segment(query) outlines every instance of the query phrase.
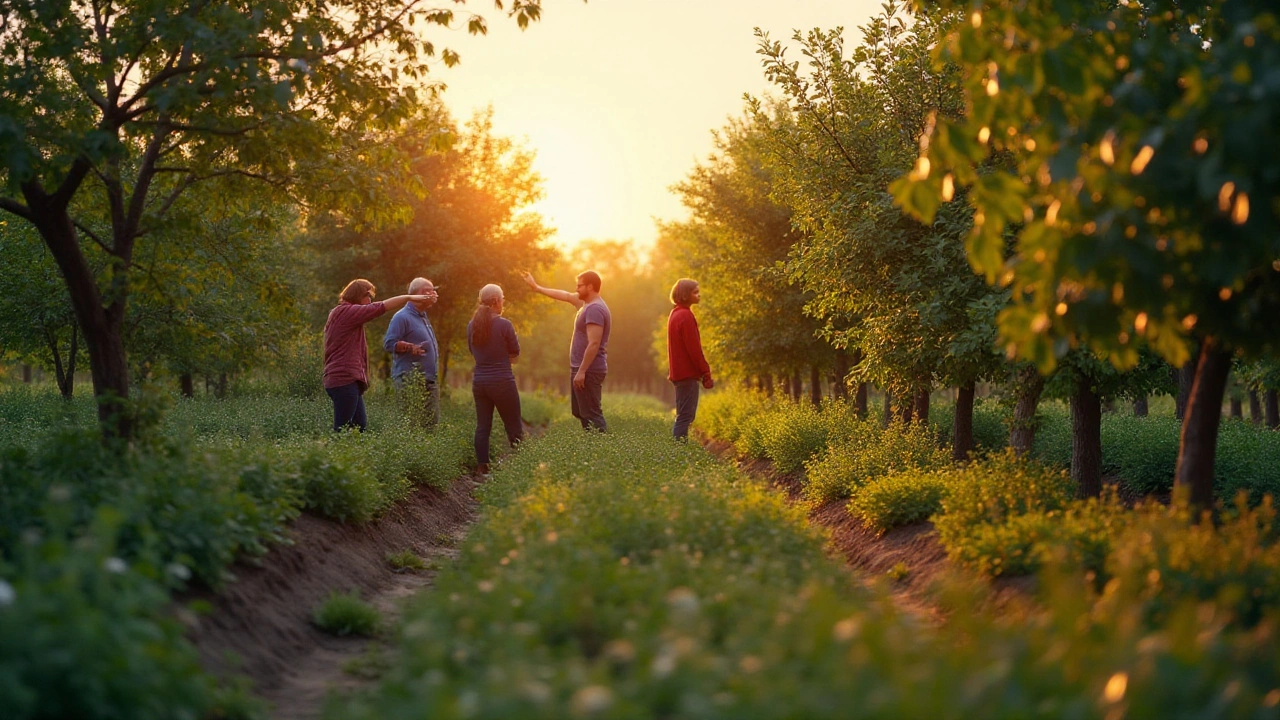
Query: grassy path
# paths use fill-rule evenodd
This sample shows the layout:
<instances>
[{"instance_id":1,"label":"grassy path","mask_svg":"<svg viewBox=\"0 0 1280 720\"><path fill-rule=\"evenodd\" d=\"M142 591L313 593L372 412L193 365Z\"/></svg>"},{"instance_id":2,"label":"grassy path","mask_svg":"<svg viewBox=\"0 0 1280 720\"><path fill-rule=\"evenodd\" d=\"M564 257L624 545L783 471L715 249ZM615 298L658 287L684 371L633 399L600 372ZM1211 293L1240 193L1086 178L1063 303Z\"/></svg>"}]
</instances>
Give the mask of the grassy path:
<instances>
[{"instance_id":1,"label":"grassy path","mask_svg":"<svg viewBox=\"0 0 1280 720\"><path fill-rule=\"evenodd\" d=\"M553 427L545 437L527 445L481 491L486 510L468 536L456 566L405 614L401 651L377 696L348 703L335 717L562 717L608 711L611 716L741 716L748 709L779 717L792 708L832 709L841 684L828 674L838 663L820 663L815 675L796 661L815 655L840 658L857 627L847 618L854 608L880 615L893 611L872 604L839 565L824 556L825 535L807 523L800 510L696 446L673 442L660 415L618 415L608 436L584 434L569 422ZM785 677L762 686L757 679L781 671Z\"/></svg>"},{"instance_id":2,"label":"grassy path","mask_svg":"<svg viewBox=\"0 0 1280 720\"><path fill-rule=\"evenodd\" d=\"M1158 626L1144 622L1142 603L1117 596L1099 603L1075 576L1048 583L1052 594L1037 614L1004 619L957 611L940 625L894 607L892 598L870 591L826 552L826 533L807 521L804 510L695 445L671 441L663 414L613 410L609 435L585 434L573 423L557 423L542 437L525 445L481 490L482 514L461 545L458 560L405 611L391 667L375 691L342 700L325 714L335 720L363 718L779 718L1276 717L1278 648L1271 625L1241 635L1221 632L1221 621L1194 608ZM966 608L964 596L948 597L948 607Z\"/></svg>"}]
</instances>

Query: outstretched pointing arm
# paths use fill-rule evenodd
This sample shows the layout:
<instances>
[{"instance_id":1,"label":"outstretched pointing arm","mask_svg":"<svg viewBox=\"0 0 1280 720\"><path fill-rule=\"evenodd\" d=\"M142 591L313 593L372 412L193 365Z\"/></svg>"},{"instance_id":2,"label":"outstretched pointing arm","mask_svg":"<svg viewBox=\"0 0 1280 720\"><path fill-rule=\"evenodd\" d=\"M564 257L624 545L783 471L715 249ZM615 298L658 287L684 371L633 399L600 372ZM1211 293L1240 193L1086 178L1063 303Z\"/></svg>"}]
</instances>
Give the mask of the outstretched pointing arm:
<instances>
[{"instance_id":1,"label":"outstretched pointing arm","mask_svg":"<svg viewBox=\"0 0 1280 720\"><path fill-rule=\"evenodd\" d=\"M524 272L523 277L524 281L535 291L553 299L562 301L570 304L579 309L584 303L576 294L568 291L540 286L529 272Z\"/></svg>"}]
</instances>

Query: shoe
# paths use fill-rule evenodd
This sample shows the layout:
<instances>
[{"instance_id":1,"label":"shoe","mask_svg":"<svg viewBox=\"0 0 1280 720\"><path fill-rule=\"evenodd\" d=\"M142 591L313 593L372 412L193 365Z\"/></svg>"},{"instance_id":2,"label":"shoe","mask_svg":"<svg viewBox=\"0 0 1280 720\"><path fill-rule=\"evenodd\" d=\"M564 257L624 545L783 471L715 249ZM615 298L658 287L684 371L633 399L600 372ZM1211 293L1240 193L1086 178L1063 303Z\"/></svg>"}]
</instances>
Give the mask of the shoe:
<instances>
[{"instance_id":1,"label":"shoe","mask_svg":"<svg viewBox=\"0 0 1280 720\"><path fill-rule=\"evenodd\" d=\"M490 474L490 467L488 463L480 463L477 468L477 474L487 476Z\"/></svg>"}]
</instances>

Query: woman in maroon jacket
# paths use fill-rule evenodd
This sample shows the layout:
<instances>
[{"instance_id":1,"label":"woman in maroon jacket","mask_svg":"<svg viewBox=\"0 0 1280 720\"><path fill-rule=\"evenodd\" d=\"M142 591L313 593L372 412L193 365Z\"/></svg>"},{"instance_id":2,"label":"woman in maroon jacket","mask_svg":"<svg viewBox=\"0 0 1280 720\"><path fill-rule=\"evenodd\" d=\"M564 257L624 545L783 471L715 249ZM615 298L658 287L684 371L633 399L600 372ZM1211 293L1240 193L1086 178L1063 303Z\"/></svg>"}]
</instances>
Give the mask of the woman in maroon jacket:
<instances>
[{"instance_id":1,"label":"woman in maroon jacket","mask_svg":"<svg viewBox=\"0 0 1280 720\"><path fill-rule=\"evenodd\" d=\"M696 281L686 278L676 282L672 289L670 299L674 306L668 321L668 342L669 380L675 385L676 399L676 417L672 433L676 439L687 439L688 430L696 415L699 396L699 385L710 390L714 385L709 366L703 353L696 319L690 307L700 301L700 288Z\"/></svg>"},{"instance_id":2,"label":"woman in maroon jacket","mask_svg":"<svg viewBox=\"0 0 1280 720\"><path fill-rule=\"evenodd\" d=\"M330 313L324 327L324 357L323 384L334 405L334 430L339 431L346 427L356 427L363 431L368 426L362 395L368 387L367 352L364 324L388 311L396 311L410 301L425 302L429 297L421 295L401 295L379 302L373 302L376 289L367 279L357 279L350 282L340 294L340 302Z\"/></svg>"}]
</instances>

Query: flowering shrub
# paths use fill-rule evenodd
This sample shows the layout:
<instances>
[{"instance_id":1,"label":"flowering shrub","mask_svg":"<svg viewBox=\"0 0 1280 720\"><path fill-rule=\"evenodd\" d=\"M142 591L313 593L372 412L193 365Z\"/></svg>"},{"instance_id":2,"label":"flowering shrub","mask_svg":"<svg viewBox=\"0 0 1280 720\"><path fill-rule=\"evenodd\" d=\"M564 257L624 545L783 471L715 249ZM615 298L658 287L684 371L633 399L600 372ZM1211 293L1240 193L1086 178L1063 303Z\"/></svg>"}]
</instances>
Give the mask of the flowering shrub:
<instances>
[{"instance_id":1,"label":"flowering shrub","mask_svg":"<svg viewBox=\"0 0 1280 720\"><path fill-rule=\"evenodd\" d=\"M840 442L831 446L826 453L815 457L806 464L803 490L806 498L817 503L850 496L867 483L895 472L944 468L951 464L949 453L939 446L936 437L929 428L921 425L895 423L883 430L873 419L848 426L849 434Z\"/></svg>"},{"instance_id":2,"label":"flowering shrub","mask_svg":"<svg viewBox=\"0 0 1280 720\"><path fill-rule=\"evenodd\" d=\"M949 486L944 472L914 469L891 474L869 481L855 492L848 505L850 513L859 518L870 529L881 534L893 528L927 520L941 509L942 500Z\"/></svg>"}]
</instances>

